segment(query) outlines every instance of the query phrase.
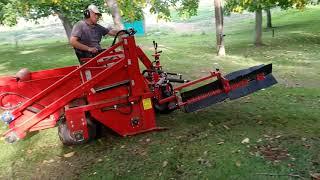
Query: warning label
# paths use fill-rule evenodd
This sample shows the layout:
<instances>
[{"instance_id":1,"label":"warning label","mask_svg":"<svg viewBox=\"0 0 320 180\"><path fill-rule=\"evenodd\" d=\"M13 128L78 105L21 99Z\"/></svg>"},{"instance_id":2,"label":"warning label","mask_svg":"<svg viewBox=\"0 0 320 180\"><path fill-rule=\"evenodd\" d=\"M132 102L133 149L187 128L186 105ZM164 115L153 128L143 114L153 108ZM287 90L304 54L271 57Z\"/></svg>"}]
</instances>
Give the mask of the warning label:
<instances>
[{"instance_id":1,"label":"warning label","mask_svg":"<svg viewBox=\"0 0 320 180\"><path fill-rule=\"evenodd\" d=\"M143 99L143 104L144 110L147 110L152 108L152 103L150 98L146 98L148 99Z\"/></svg>"}]
</instances>

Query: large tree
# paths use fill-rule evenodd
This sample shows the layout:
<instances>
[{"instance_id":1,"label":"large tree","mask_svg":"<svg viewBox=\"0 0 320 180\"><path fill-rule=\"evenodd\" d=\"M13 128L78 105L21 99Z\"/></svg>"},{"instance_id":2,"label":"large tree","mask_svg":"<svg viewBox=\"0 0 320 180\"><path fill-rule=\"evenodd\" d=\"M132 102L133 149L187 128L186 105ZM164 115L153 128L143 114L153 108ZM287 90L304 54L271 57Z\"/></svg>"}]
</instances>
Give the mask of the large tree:
<instances>
[{"instance_id":1,"label":"large tree","mask_svg":"<svg viewBox=\"0 0 320 180\"><path fill-rule=\"evenodd\" d=\"M70 37L72 28L74 23L76 22L83 17L83 12L84 8L92 3L93 3L101 7L102 7L103 3L103 1L99 0L93 0L95 1L87 0L43 0L39 1L35 0L30 0L26 1L22 1L21 7L23 7L22 9L22 13L24 13L24 17L28 19L36 20L43 17L47 17L50 15L57 15L61 21L64 27L68 40ZM105 8L101 8L102 11Z\"/></svg>"},{"instance_id":2,"label":"large tree","mask_svg":"<svg viewBox=\"0 0 320 180\"><path fill-rule=\"evenodd\" d=\"M305 7L305 5L309 3L309 0L228 0L226 4L225 8L227 12L236 12L240 13L246 10L251 12L255 12L255 36L254 43L256 46L260 46L263 44L262 41L262 11L265 10L270 9L270 7L274 7L278 6L282 9L295 8L301 9Z\"/></svg>"},{"instance_id":3,"label":"large tree","mask_svg":"<svg viewBox=\"0 0 320 180\"><path fill-rule=\"evenodd\" d=\"M150 12L158 15L158 18L170 20L170 8L173 7L178 11L180 16L190 17L197 14L199 0L133 0L135 1L127 0L56 0L26 0L22 1L16 0L0 0L0 23L12 26L16 24L19 17L22 17L28 20L36 20L43 17L47 17L50 15L57 15L61 21L68 37L69 38L74 23L83 17L82 13L85 7L90 4L98 5L102 11L105 3L109 7L108 12L112 14L115 25L121 29L122 27L121 20L121 16L125 18L125 20L134 20L141 17L142 8L144 8L148 5L151 5Z\"/></svg>"},{"instance_id":4,"label":"large tree","mask_svg":"<svg viewBox=\"0 0 320 180\"><path fill-rule=\"evenodd\" d=\"M171 20L171 15L170 11L173 7L178 13L180 17L189 18L189 17L197 15L197 11L199 4L199 0L133 0L135 1L129 0L117 0L119 7L121 11L121 15L126 19L123 20L128 21L139 20L143 19L143 11L141 11L149 5L150 7L150 13L152 14L156 14L159 19ZM107 0L105 1L109 1L111 0Z\"/></svg>"},{"instance_id":5,"label":"large tree","mask_svg":"<svg viewBox=\"0 0 320 180\"><path fill-rule=\"evenodd\" d=\"M271 8L269 8L264 11L266 11L267 19L266 27L268 28L272 28L273 26L272 25L272 21Z\"/></svg>"},{"instance_id":6,"label":"large tree","mask_svg":"<svg viewBox=\"0 0 320 180\"><path fill-rule=\"evenodd\" d=\"M121 7L122 15L126 18L123 20L128 21L139 20L143 19L143 13L142 9L146 7L147 4L151 5L150 12L154 14L157 14L159 19L170 20L171 16L170 11L170 7L174 7L178 12L181 17L188 18L192 16L197 15L197 11L199 4L199 0L173 0L169 1L153 0L149 1L143 0L138 0L134 1L128 0L118 0L120 9ZM215 13L216 33L216 48L218 56L224 56L225 54L224 40L223 23L223 19L222 0L214 0Z\"/></svg>"},{"instance_id":7,"label":"large tree","mask_svg":"<svg viewBox=\"0 0 320 180\"><path fill-rule=\"evenodd\" d=\"M215 11L215 15L216 33L216 45L217 55L220 56L225 56L224 38L224 33L223 29L224 29L223 21L223 17L222 2L221 1L223 0L214 0Z\"/></svg>"},{"instance_id":8,"label":"large tree","mask_svg":"<svg viewBox=\"0 0 320 180\"><path fill-rule=\"evenodd\" d=\"M48 17L50 15L56 15L61 21L65 30L66 34L69 40L73 24L77 21L83 16L83 11L87 5L93 3L102 6L104 2L100 0L40 0L42 1L34 0L26 0L22 1L14 0L7 0L0 4L0 8L2 13L0 13L0 23L12 26L16 24L19 17L23 17L27 20L37 20L44 17Z\"/></svg>"},{"instance_id":9,"label":"large tree","mask_svg":"<svg viewBox=\"0 0 320 180\"><path fill-rule=\"evenodd\" d=\"M121 13L117 0L106 0L106 3L108 7L110 12L109 12L112 16L114 24L117 29L122 29L124 28L122 22L121 17Z\"/></svg>"}]
</instances>

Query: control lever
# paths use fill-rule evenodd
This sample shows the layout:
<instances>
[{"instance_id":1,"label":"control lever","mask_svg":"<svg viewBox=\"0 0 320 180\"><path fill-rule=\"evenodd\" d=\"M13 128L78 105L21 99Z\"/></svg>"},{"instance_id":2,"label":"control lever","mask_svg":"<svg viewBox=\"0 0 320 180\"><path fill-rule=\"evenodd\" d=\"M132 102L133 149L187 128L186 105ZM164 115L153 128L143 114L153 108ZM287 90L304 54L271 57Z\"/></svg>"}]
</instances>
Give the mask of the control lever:
<instances>
[{"instance_id":1,"label":"control lever","mask_svg":"<svg viewBox=\"0 0 320 180\"><path fill-rule=\"evenodd\" d=\"M157 44L154 40L153 43L154 46L155 52L157 51Z\"/></svg>"},{"instance_id":2,"label":"control lever","mask_svg":"<svg viewBox=\"0 0 320 180\"><path fill-rule=\"evenodd\" d=\"M155 51L155 54L162 53L162 49L161 51L157 51L158 45L159 44L154 41L153 42L154 47Z\"/></svg>"}]
</instances>

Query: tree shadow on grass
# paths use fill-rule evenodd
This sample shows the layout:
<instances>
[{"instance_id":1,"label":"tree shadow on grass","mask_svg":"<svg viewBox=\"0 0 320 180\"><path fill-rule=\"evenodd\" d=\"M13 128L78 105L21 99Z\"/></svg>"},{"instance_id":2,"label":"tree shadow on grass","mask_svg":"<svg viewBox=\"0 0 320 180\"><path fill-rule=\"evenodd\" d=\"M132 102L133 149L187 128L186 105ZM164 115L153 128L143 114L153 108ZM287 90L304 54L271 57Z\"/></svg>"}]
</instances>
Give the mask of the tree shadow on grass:
<instances>
[{"instance_id":1,"label":"tree shadow on grass","mask_svg":"<svg viewBox=\"0 0 320 180\"><path fill-rule=\"evenodd\" d=\"M81 173L91 168L92 165L98 163L112 150L113 146L119 142L119 137L111 136L82 145L72 146L65 146L60 142L55 127L55 129L48 130L51 132L45 132L45 130L34 136L25 139L13 144L0 144L0 148L2 145L2 153L7 153L6 157L1 159L3 170L0 176L1 178L14 179L26 178L29 179L78 179ZM10 173L3 173L8 172Z\"/></svg>"},{"instance_id":2,"label":"tree shadow on grass","mask_svg":"<svg viewBox=\"0 0 320 180\"><path fill-rule=\"evenodd\" d=\"M31 45L24 47L20 47L16 49L9 48L9 47L5 48L1 48L0 53L1 57L0 62L0 66L3 71L1 74L11 73L12 72L16 72L20 69L25 67L33 71L38 70L68 66L77 64L78 61L74 53L72 48L64 43L57 43L56 45L50 44Z\"/></svg>"},{"instance_id":3,"label":"tree shadow on grass","mask_svg":"<svg viewBox=\"0 0 320 180\"><path fill-rule=\"evenodd\" d=\"M314 49L315 47L319 47L320 43L320 35L312 33L301 31L303 32L293 32L285 34L286 35L277 36L274 38L264 38L267 45L259 48L252 46L254 45L249 46L250 42L249 40L243 40L232 44L232 46L227 47L232 55L249 58L255 61L262 62L273 62L279 65L287 66L302 67L313 67L312 61L313 62L317 61L316 57L317 53Z\"/></svg>"}]
</instances>

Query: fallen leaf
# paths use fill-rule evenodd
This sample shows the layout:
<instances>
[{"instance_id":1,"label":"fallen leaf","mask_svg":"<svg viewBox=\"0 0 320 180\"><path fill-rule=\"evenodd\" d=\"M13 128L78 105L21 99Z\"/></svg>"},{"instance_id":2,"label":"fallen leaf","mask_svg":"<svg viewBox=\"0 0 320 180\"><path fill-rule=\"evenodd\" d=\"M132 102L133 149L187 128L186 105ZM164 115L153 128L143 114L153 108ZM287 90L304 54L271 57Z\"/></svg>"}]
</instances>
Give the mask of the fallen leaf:
<instances>
[{"instance_id":1,"label":"fallen leaf","mask_svg":"<svg viewBox=\"0 0 320 180\"><path fill-rule=\"evenodd\" d=\"M222 141L223 142L218 142L217 145L221 145L225 143Z\"/></svg>"},{"instance_id":2,"label":"fallen leaf","mask_svg":"<svg viewBox=\"0 0 320 180\"><path fill-rule=\"evenodd\" d=\"M98 159L98 162L102 162L103 160L102 159Z\"/></svg>"},{"instance_id":3,"label":"fallen leaf","mask_svg":"<svg viewBox=\"0 0 320 180\"><path fill-rule=\"evenodd\" d=\"M204 151L203 155L204 153L204 156L207 156L208 152L209 151Z\"/></svg>"},{"instance_id":4,"label":"fallen leaf","mask_svg":"<svg viewBox=\"0 0 320 180\"><path fill-rule=\"evenodd\" d=\"M290 163L289 162L288 167L292 167L291 168L295 166L294 164Z\"/></svg>"},{"instance_id":5,"label":"fallen leaf","mask_svg":"<svg viewBox=\"0 0 320 180\"><path fill-rule=\"evenodd\" d=\"M235 150L231 151L231 153L236 153L237 151L238 150Z\"/></svg>"},{"instance_id":6,"label":"fallen leaf","mask_svg":"<svg viewBox=\"0 0 320 180\"><path fill-rule=\"evenodd\" d=\"M250 139L248 138L246 138L241 141L242 144L246 144L250 142Z\"/></svg>"},{"instance_id":7,"label":"fallen leaf","mask_svg":"<svg viewBox=\"0 0 320 180\"><path fill-rule=\"evenodd\" d=\"M102 140L100 139L98 139L98 141L102 146L104 144Z\"/></svg>"},{"instance_id":8,"label":"fallen leaf","mask_svg":"<svg viewBox=\"0 0 320 180\"><path fill-rule=\"evenodd\" d=\"M146 140L146 142L150 142L151 141L148 137Z\"/></svg>"},{"instance_id":9,"label":"fallen leaf","mask_svg":"<svg viewBox=\"0 0 320 180\"><path fill-rule=\"evenodd\" d=\"M164 161L162 166L163 168L167 166L168 165L168 161Z\"/></svg>"},{"instance_id":10,"label":"fallen leaf","mask_svg":"<svg viewBox=\"0 0 320 180\"><path fill-rule=\"evenodd\" d=\"M281 137L281 135L279 135L275 137L277 139Z\"/></svg>"},{"instance_id":11,"label":"fallen leaf","mask_svg":"<svg viewBox=\"0 0 320 180\"><path fill-rule=\"evenodd\" d=\"M84 149L90 147L92 145L87 145L89 144L86 145L83 147ZM98 142L100 140L99 138Z\"/></svg>"},{"instance_id":12,"label":"fallen leaf","mask_svg":"<svg viewBox=\"0 0 320 180\"><path fill-rule=\"evenodd\" d=\"M27 150L27 153L30 154L32 153L32 150L28 149L30 150Z\"/></svg>"},{"instance_id":13,"label":"fallen leaf","mask_svg":"<svg viewBox=\"0 0 320 180\"><path fill-rule=\"evenodd\" d=\"M66 158L69 158L73 156L75 153L76 152L69 152L71 153L64 154L65 159Z\"/></svg>"},{"instance_id":14,"label":"fallen leaf","mask_svg":"<svg viewBox=\"0 0 320 180\"><path fill-rule=\"evenodd\" d=\"M313 178L312 179L316 180L320 180L320 173L314 173L312 174L309 175Z\"/></svg>"},{"instance_id":15,"label":"fallen leaf","mask_svg":"<svg viewBox=\"0 0 320 180\"><path fill-rule=\"evenodd\" d=\"M263 124L263 120L262 122L261 120L257 122L260 126L261 125Z\"/></svg>"},{"instance_id":16,"label":"fallen leaf","mask_svg":"<svg viewBox=\"0 0 320 180\"><path fill-rule=\"evenodd\" d=\"M227 125L223 125L223 126L226 130L230 130L230 129Z\"/></svg>"},{"instance_id":17,"label":"fallen leaf","mask_svg":"<svg viewBox=\"0 0 320 180\"><path fill-rule=\"evenodd\" d=\"M304 147L309 148L312 146L309 144L303 144Z\"/></svg>"},{"instance_id":18,"label":"fallen leaf","mask_svg":"<svg viewBox=\"0 0 320 180\"><path fill-rule=\"evenodd\" d=\"M236 161L235 165L238 167L242 166L241 165L241 162L240 161Z\"/></svg>"}]
</instances>

